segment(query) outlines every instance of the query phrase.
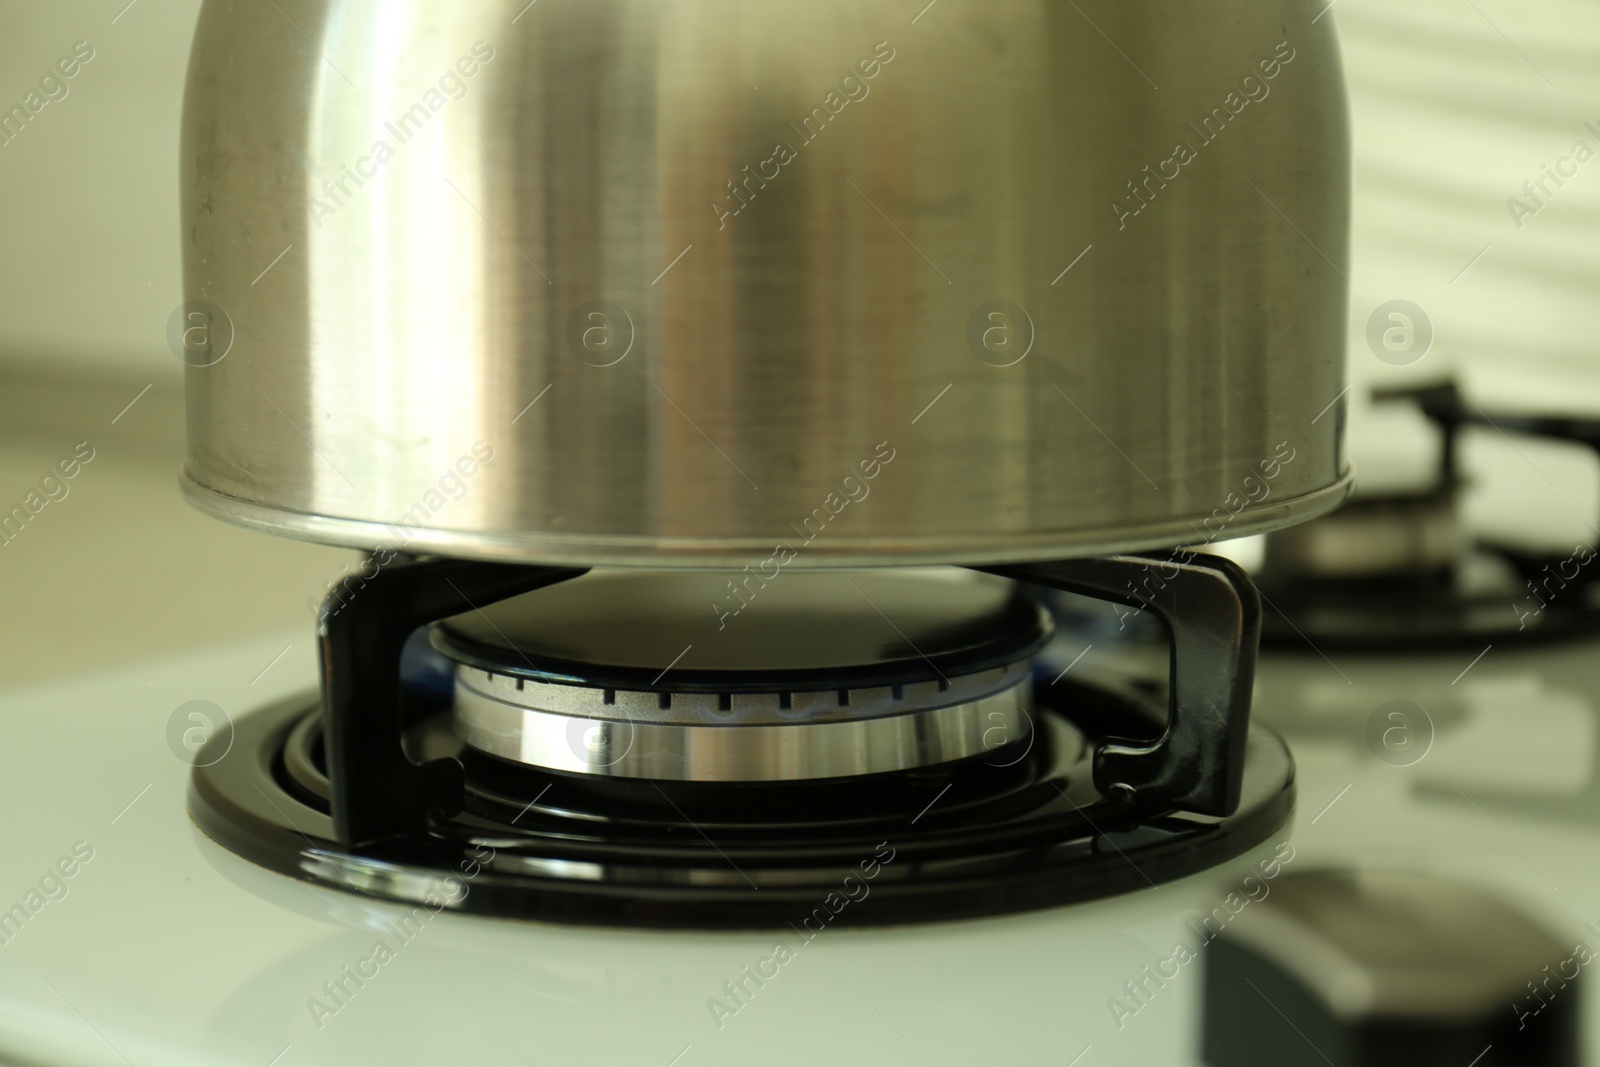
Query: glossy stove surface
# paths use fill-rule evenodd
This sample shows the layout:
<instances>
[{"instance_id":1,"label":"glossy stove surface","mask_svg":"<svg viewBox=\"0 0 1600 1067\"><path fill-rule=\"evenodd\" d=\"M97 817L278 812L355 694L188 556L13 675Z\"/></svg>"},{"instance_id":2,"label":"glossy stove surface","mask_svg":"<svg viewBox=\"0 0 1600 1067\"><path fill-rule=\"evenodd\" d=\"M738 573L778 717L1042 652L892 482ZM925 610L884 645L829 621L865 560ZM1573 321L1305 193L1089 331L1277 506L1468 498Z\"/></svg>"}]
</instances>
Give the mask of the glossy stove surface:
<instances>
[{"instance_id":1,"label":"glossy stove surface","mask_svg":"<svg viewBox=\"0 0 1600 1067\"><path fill-rule=\"evenodd\" d=\"M0 1059L53 1064L333 1064L412 1062L647 1064L1032 1062L1196 1065L1201 968L1190 963L1140 1005L1123 990L1181 942L1200 943L1191 923L1261 880L1262 863L1290 870L1356 862L1457 876L1502 892L1574 940L1600 915L1600 786L1595 783L1600 644L1490 651L1463 673L1475 652L1401 658L1269 654L1258 671L1257 713L1287 735L1298 763L1300 812L1286 840L1199 875L1108 900L998 919L888 929L711 933L617 931L422 913L296 882L252 866L203 837L184 811L190 768L172 752L168 726L181 706L204 699L238 716L313 685L315 662L303 633L147 668L148 686L129 670L9 695L0 704L14 742L0 756L0 803L11 815L0 865L0 905L43 903L0 948ZM1397 709L1430 744L1389 748L1369 735ZM1081 665L1112 666L1127 654L1099 641ZM255 684L250 681L291 640L292 652ZM755 990L740 1004L724 983ZM63 860L74 874L48 878Z\"/></svg>"}]
</instances>

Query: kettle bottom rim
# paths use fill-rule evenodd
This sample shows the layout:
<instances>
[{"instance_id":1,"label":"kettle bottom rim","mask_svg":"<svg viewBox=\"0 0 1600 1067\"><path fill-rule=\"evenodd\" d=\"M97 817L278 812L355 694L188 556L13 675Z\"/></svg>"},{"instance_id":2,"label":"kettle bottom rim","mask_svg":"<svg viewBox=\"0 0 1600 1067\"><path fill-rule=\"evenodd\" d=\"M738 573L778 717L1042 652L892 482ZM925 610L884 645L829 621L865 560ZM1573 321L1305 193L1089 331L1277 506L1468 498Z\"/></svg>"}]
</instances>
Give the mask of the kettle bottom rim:
<instances>
[{"instance_id":1,"label":"kettle bottom rim","mask_svg":"<svg viewBox=\"0 0 1600 1067\"><path fill-rule=\"evenodd\" d=\"M245 499L205 486L187 468L178 479L185 500L200 512L240 527L335 547L510 563L647 568L736 569L771 556L775 543L795 540L792 535L720 537L663 537L652 535L604 535L408 526L409 538L396 537L393 526L379 521L316 514ZM988 534L863 536L832 535L801 546L784 566L817 569L890 566L999 565L1118 554L1197 544L1205 538L1193 537L1211 512L1153 522L1066 530L1021 530ZM1355 470L1347 464L1338 480L1312 492L1241 509L1215 540L1230 540L1286 528L1334 511L1355 492Z\"/></svg>"}]
</instances>

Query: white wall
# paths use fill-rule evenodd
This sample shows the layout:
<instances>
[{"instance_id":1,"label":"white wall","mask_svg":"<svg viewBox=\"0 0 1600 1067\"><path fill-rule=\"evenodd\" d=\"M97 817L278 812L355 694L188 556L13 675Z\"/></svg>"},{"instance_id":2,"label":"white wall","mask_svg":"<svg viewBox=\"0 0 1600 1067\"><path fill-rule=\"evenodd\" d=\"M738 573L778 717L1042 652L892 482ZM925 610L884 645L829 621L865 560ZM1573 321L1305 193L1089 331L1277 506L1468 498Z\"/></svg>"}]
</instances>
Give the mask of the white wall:
<instances>
[{"instance_id":1,"label":"white wall","mask_svg":"<svg viewBox=\"0 0 1600 1067\"><path fill-rule=\"evenodd\" d=\"M1581 139L1600 154L1600 4L1584 0L1339 0L1331 13L1341 31L1352 96L1356 165L1351 371L1357 383L1388 383L1456 366L1479 401L1600 412L1600 157L1582 167L1542 208L1519 229L1506 205L1511 196L1526 198L1522 182L1541 177L1541 163L1553 166ZM1407 298L1427 310L1438 332L1433 351L1412 369L1399 371L1375 359L1363 340L1367 317L1380 303ZM1488 245L1490 250L1458 281L1457 276Z\"/></svg>"},{"instance_id":2,"label":"white wall","mask_svg":"<svg viewBox=\"0 0 1600 1067\"><path fill-rule=\"evenodd\" d=\"M199 0L139 0L124 11L127 0L0 0L0 107L9 110L77 41L88 41L96 55L70 82L67 98L47 105L12 143L0 147L0 369L78 372L177 383L181 364L165 349L165 320L180 301L176 172L179 102Z\"/></svg>"}]
</instances>

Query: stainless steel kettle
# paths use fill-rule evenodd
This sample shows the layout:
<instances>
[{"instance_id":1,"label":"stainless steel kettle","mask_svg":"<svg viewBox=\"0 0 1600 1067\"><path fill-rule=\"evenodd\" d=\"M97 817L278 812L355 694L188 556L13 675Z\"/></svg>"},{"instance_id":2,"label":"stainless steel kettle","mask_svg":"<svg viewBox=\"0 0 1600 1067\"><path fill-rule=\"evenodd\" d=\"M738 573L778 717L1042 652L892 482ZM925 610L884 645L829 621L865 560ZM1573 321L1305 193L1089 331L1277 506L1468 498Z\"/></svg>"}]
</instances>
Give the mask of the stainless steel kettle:
<instances>
[{"instance_id":1,"label":"stainless steel kettle","mask_svg":"<svg viewBox=\"0 0 1600 1067\"><path fill-rule=\"evenodd\" d=\"M205 0L193 50L182 140L186 300L177 332L187 362L190 447L183 485L200 508L246 525L332 543L473 558L660 566L1023 561L1188 543L1271 529L1336 507L1350 486L1342 441L1349 168L1345 104L1336 43L1321 2L1244 0L1178 5L1116 0L515 0Z\"/></svg>"}]
</instances>

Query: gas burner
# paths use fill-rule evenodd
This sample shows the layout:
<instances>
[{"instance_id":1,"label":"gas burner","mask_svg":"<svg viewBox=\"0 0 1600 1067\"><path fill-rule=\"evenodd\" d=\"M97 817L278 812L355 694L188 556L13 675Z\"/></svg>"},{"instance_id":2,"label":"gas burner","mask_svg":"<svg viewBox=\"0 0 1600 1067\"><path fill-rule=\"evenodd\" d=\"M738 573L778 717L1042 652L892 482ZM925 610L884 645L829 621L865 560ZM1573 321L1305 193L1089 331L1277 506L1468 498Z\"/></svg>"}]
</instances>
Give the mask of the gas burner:
<instances>
[{"instance_id":1,"label":"gas burner","mask_svg":"<svg viewBox=\"0 0 1600 1067\"><path fill-rule=\"evenodd\" d=\"M1552 556L1471 538L1459 515L1463 480L1458 471L1458 437L1461 426L1478 425L1586 444L1600 453L1600 421L1575 418L1541 418L1485 413L1452 383L1375 393L1376 400L1412 402L1442 433L1440 468L1434 488L1414 494L1359 497L1329 516L1268 535L1265 565L1257 580L1264 598L1277 609L1264 619L1263 642L1275 645L1316 645L1382 651L1467 644L1549 640L1600 633L1600 584L1591 570L1565 554Z\"/></svg>"},{"instance_id":2,"label":"gas burner","mask_svg":"<svg viewBox=\"0 0 1600 1067\"><path fill-rule=\"evenodd\" d=\"M674 781L772 781L827 778L905 770L964 759L1027 737L1030 726L1029 658L1050 639L1049 616L1003 579L956 571L957 582L901 573L798 573L750 587L736 617L723 608L725 576L700 572L628 572L594 574L437 625L433 641L456 664L455 729L472 749L548 770Z\"/></svg>"},{"instance_id":3,"label":"gas burner","mask_svg":"<svg viewBox=\"0 0 1600 1067\"><path fill-rule=\"evenodd\" d=\"M1140 594L1173 632L1172 684L1138 689L1114 678L1034 684L1031 661L1052 633L1048 618L1019 582L1118 599L1152 560L1128 557L972 571L780 574L734 616L709 608L727 577L703 572L581 572L440 560L392 565L323 615L324 692L257 711L236 723L233 758L196 764L190 806L202 830L228 848L269 869L329 887L475 913L593 924L698 928L782 926L867 880L872 885L834 920L855 925L945 920L1040 908L1133 890L1199 871L1253 848L1285 823L1293 807L1293 764L1280 737L1247 721L1259 610L1244 572L1223 560L1178 565L1160 592ZM408 639L431 623L431 641L455 673L452 689L401 683Z\"/></svg>"}]
</instances>

